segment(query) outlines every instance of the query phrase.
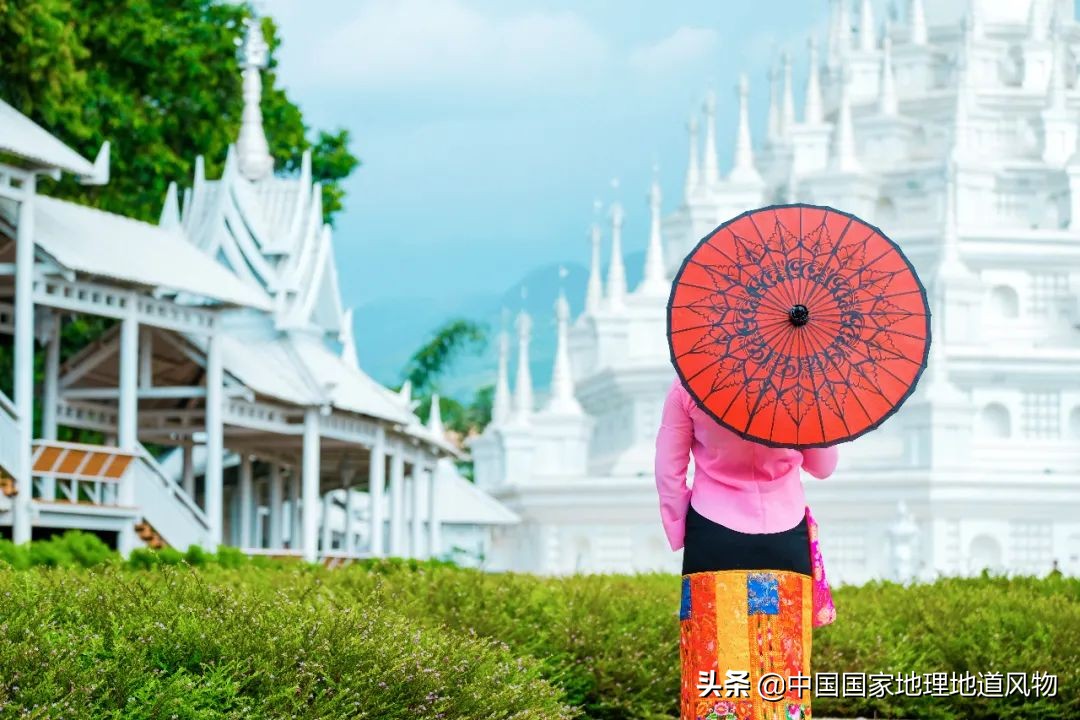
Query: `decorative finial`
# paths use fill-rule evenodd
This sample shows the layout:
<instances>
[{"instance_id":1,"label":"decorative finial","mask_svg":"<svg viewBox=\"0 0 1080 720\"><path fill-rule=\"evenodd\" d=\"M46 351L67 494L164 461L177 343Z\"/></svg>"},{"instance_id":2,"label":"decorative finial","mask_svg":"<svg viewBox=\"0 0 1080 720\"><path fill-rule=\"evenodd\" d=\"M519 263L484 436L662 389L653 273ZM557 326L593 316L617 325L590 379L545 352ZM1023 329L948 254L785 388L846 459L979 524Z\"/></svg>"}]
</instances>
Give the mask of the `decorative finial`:
<instances>
[{"instance_id":1,"label":"decorative finial","mask_svg":"<svg viewBox=\"0 0 1080 720\"><path fill-rule=\"evenodd\" d=\"M760 183L763 179L754 164L752 141L750 130L748 105L749 101L749 82L745 74L741 74L737 88L738 98L738 110L739 114L732 169L729 175L729 181L739 183Z\"/></svg>"},{"instance_id":2,"label":"decorative finial","mask_svg":"<svg viewBox=\"0 0 1080 720\"><path fill-rule=\"evenodd\" d=\"M529 347L532 322L530 317L523 308L519 313L516 320L519 341L517 374L514 392L514 414L517 421L523 423L528 422L533 410L533 392L529 362Z\"/></svg>"},{"instance_id":3,"label":"decorative finial","mask_svg":"<svg viewBox=\"0 0 1080 720\"><path fill-rule=\"evenodd\" d=\"M684 197L688 202L700 189L701 180L698 151L698 122L696 117L691 115L687 122L687 126L689 145L689 156L684 191Z\"/></svg>"},{"instance_id":4,"label":"decorative finial","mask_svg":"<svg viewBox=\"0 0 1080 720\"><path fill-rule=\"evenodd\" d=\"M663 296L667 292L669 285L665 276L661 230L661 206L662 198L658 178L658 169L654 163L653 178L647 198L650 210L650 233L646 254L642 281L639 287L641 293L654 296Z\"/></svg>"},{"instance_id":5,"label":"decorative finial","mask_svg":"<svg viewBox=\"0 0 1080 720\"><path fill-rule=\"evenodd\" d=\"M427 424L428 430L436 437L441 439L446 435L441 416L440 397L436 392L431 397L429 416Z\"/></svg>"},{"instance_id":6,"label":"decorative finial","mask_svg":"<svg viewBox=\"0 0 1080 720\"><path fill-rule=\"evenodd\" d=\"M850 102L849 86L850 78L846 71L841 73L840 84L840 102L836 124L833 136L830 157L830 169L842 172L858 172L861 168L856 154L854 133Z\"/></svg>"},{"instance_id":7,"label":"decorative finial","mask_svg":"<svg viewBox=\"0 0 1080 720\"><path fill-rule=\"evenodd\" d=\"M703 168L703 179L706 187L714 187L719 181L719 172L716 141L716 129L715 125L716 103L715 93L710 89L706 94L703 104L703 109L705 120L705 138Z\"/></svg>"},{"instance_id":8,"label":"decorative finial","mask_svg":"<svg viewBox=\"0 0 1080 720\"><path fill-rule=\"evenodd\" d=\"M510 348L510 340L507 328L508 324L509 310L504 307L502 311L502 325L499 337L499 348L497 372L492 411L492 423L498 425L504 423L510 418L512 411L508 375L508 364Z\"/></svg>"},{"instance_id":9,"label":"decorative finial","mask_svg":"<svg viewBox=\"0 0 1080 720\"><path fill-rule=\"evenodd\" d=\"M883 40L882 67L881 71L879 101L879 114L890 116L896 115L898 111L898 100L896 94L895 81L892 63L892 45L890 37L886 36Z\"/></svg>"},{"instance_id":10,"label":"decorative finial","mask_svg":"<svg viewBox=\"0 0 1080 720\"><path fill-rule=\"evenodd\" d=\"M926 45L928 41L928 32L924 5L922 0L911 0L909 11L909 17L910 39L913 45Z\"/></svg>"},{"instance_id":11,"label":"decorative finial","mask_svg":"<svg viewBox=\"0 0 1080 720\"><path fill-rule=\"evenodd\" d=\"M768 70L769 94L769 101L766 140L770 143L776 142L779 138L781 130L781 122L777 89L777 80L779 73L774 64L771 64Z\"/></svg>"},{"instance_id":12,"label":"decorative finial","mask_svg":"<svg viewBox=\"0 0 1080 720\"><path fill-rule=\"evenodd\" d=\"M820 71L816 38L812 34L808 41L808 53L809 53L807 82L804 106L804 122L809 125L819 125L823 120L823 107L820 80Z\"/></svg>"},{"instance_id":13,"label":"decorative finial","mask_svg":"<svg viewBox=\"0 0 1080 720\"><path fill-rule=\"evenodd\" d=\"M875 26L871 4L870 0L861 0L860 8L859 27L859 40L860 50L864 52L873 52L875 45Z\"/></svg>"},{"instance_id":14,"label":"decorative finial","mask_svg":"<svg viewBox=\"0 0 1080 720\"><path fill-rule=\"evenodd\" d=\"M243 106L240 131L236 146L239 155L238 160L241 173L250 180L255 181L269 176L273 170L273 159L270 153L264 129L260 104L262 93L261 71L267 67L269 60L269 48L262 33L260 20L256 17L246 20L246 32L240 53L240 65L242 70Z\"/></svg>"},{"instance_id":15,"label":"decorative finial","mask_svg":"<svg viewBox=\"0 0 1080 720\"><path fill-rule=\"evenodd\" d=\"M590 267L585 304L585 313L594 314L599 310L603 294L601 278L600 259L601 232L599 224L594 222L590 227L588 235L590 242Z\"/></svg>"},{"instance_id":16,"label":"decorative finial","mask_svg":"<svg viewBox=\"0 0 1080 720\"><path fill-rule=\"evenodd\" d=\"M551 377L551 392L546 412L562 415L570 414L577 415L581 414L582 410L573 393L573 382L568 347L568 332L569 306L561 287L555 303L555 313L557 328L557 338L554 362ZM564 267L560 267L560 282L567 272Z\"/></svg>"},{"instance_id":17,"label":"decorative finial","mask_svg":"<svg viewBox=\"0 0 1080 720\"><path fill-rule=\"evenodd\" d=\"M781 61L783 76L783 90L780 120L780 134L785 135L795 123L795 110L792 81L792 63L789 55L786 51L782 53Z\"/></svg>"},{"instance_id":18,"label":"decorative finial","mask_svg":"<svg viewBox=\"0 0 1080 720\"><path fill-rule=\"evenodd\" d=\"M611 256L606 294L609 308L615 310L623 307L626 290L625 268L622 255L621 234L624 217L623 208L617 200L611 204L611 231L612 235Z\"/></svg>"}]
</instances>

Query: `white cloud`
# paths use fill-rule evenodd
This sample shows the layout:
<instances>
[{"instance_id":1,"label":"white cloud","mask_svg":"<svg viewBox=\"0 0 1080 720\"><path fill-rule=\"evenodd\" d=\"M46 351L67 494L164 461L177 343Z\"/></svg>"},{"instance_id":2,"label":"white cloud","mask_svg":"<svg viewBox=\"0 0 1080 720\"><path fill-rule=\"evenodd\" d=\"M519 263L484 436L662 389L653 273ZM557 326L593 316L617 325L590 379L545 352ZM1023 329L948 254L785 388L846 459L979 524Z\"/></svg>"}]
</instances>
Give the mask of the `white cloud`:
<instances>
[{"instance_id":1,"label":"white cloud","mask_svg":"<svg viewBox=\"0 0 1080 720\"><path fill-rule=\"evenodd\" d=\"M640 47L630 53L629 62L631 68L652 75L665 75L689 68L696 67L708 62L709 58L716 50L718 38L717 34L713 29L682 26L666 37L652 44Z\"/></svg>"},{"instance_id":2,"label":"white cloud","mask_svg":"<svg viewBox=\"0 0 1080 720\"><path fill-rule=\"evenodd\" d=\"M601 70L610 58L607 43L573 12L534 12L504 16L485 15L460 0L368 0L348 6L350 11L333 30L313 43L304 61L304 76L320 84L362 90L412 90L435 91L532 89L559 83L576 84Z\"/></svg>"}]
</instances>

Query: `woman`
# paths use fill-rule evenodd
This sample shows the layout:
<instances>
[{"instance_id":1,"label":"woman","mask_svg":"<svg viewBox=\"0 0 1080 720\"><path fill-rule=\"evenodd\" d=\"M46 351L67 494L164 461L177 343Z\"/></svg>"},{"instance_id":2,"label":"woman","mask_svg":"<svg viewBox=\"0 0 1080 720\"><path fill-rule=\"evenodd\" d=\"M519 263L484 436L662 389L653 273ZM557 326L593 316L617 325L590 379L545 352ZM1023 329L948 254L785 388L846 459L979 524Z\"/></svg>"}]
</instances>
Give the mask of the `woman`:
<instances>
[{"instance_id":1,"label":"woman","mask_svg":"<svg viewBox=\"0 0 1080 720\"><path fill-rule=\"evenodd\" d=\"M684 549L680 611L682 672L680 720L778 717L784 719L810 717L810 656L812 627L830 622L835 616L817 549L816 526L806 504L799 468L822 480L832 473L838 460L836 447L802 450L774 448L745 440L707 416L676 377L666 398L656 444L655 472L663 526L672 550ZM691 452L695 463L693 488L685 486ZM774 674L783 680L779 687L775 676L759 686L760 678Z\"/></svg>"}]
</instances>

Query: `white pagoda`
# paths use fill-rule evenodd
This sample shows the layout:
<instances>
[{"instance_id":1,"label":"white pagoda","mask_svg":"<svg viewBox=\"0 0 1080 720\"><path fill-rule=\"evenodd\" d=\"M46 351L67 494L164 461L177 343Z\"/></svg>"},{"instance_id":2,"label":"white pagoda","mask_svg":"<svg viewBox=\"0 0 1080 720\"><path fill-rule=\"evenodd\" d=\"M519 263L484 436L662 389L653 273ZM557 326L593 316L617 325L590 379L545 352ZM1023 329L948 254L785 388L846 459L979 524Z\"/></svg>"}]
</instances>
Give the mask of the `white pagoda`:
<instances>
[{"instance_id":1,"label":"white pagoda","mask_svg":"<svg viewBox=\"0 0 1080 720\"><path fill-rule=\"evenodd\" d=\"M522 516L522 523L497 532L495 564L538 572L679 570L680 554L671 552L662 533L653 474L653 448L663 400L673 376L665 336L665 309L671 279L685 254L718 224L750 208L788 201L827 205L854 213L881 227L903 248L926 283L935 318L931 360L915 395L878 430L842 446L839 470L828 480L807 482L808 498L820 523L826 567L833 581L858 583L873 578L911 579L992 570L1042 574L1054 568L1080 575L1080 230L1080 87L1077 80L1080 34L1073 3L1065 0L906 0L899 16L878 24L870 1L832 0L827 42L821 50L812 39L800 118L787 55L771 75L769 123L755 147L747 114L748 80L740 78L735 96L738 121L731 169L718 167L714 97L689 121L689 160L679 205L663 217L656 183L647 196L652 219L643 282L627 289L621 255L622 207L612 206L608 276L600 277L600 229L592 228L592 267L583 314L571 321L562 302L557 309L559 344L550 403L534 408L527 368L529 318L519 319L518 376L512 400L507 376L508 342L501 345L495 421L473 445L478 482Z\"/></svg>"}]
</instances>

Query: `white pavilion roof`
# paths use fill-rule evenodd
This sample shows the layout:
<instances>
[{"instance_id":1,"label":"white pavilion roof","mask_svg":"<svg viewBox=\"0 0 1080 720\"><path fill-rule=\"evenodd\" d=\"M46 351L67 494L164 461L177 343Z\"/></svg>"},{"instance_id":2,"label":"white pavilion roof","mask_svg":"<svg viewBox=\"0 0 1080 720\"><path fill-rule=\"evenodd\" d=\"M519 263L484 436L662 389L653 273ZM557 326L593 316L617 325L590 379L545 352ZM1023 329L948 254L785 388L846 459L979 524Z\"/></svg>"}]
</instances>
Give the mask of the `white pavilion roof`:
<instances>
[{"instance_id":1,"label":"white pavilion roof","mask_svg":"<svg viewBox=\"0 0 1080 720\"><path fill-rule=\"evenodd\" d=\"M39 195L35 200L35 243L62 265L72 270L140 285L164 288L196 295L225 303L269 311L273 304L263 291L240 282L226 269L186 241L177 230L164 228L78 204Z\"/></svg>"},{"instance_id":2,"label":"white pavilion roof","mask_svg":"<svg viewBox=\"0 0 1080 720\"><path fill-rule=\"evenodd\" d=\"M328 400L335 408L407 425L416 418L396 399L396 395L376 382L360 370L351 367L333 352L317 337L303 333L290 333L271 336L239 332L226 332L222 338L225 369L242 383L257 393L299 405L316 405Z\"/></svg>"},{"instance_id":3,"label":"white pavilion roof","mask_svg":"<svg viewBox=\"0 0 1080 720\"><path fill-rule=\"evenodd\" d=\"M42 167L60 169L80 176L91 176L94 172L94 165L37 124L4 101L0 99L0 151L14 155Z\"/></svg>"}]
</instances>

